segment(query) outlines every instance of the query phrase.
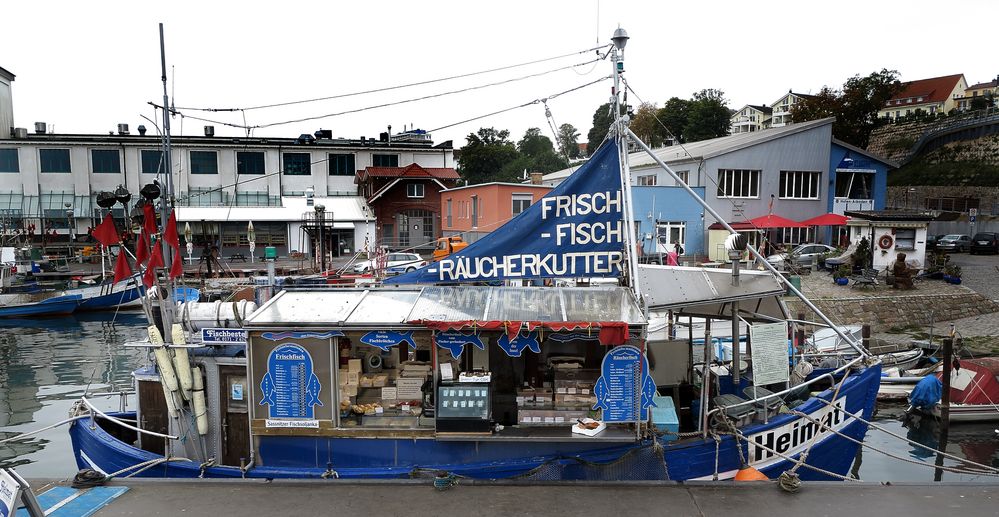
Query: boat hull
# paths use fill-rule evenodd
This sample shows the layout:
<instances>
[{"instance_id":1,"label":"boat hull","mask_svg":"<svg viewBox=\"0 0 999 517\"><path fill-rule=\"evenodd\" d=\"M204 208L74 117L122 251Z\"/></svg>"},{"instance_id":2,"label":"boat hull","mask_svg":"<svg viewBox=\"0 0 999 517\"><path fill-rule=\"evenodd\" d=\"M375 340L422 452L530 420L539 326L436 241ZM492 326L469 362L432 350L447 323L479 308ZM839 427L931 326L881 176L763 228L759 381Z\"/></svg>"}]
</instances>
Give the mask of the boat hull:
<instances>
[{"instance_id":1,"label":"boat hull","mask_svg":"<svg viewBox=\"0 0 999 517\"><path fill-rule=\"evenodd\" d=\"M135 306L138 307L144 290L141 285L128 285L123 282L112 287L110 292L104 293L108 289L102 286L94 286L72 291L69 293L79 293L82 297L78 310L83 311L96 311Z\"/></svg>"},{"instance_id":2,"label":"boat hull","mask_svg":"<svg viewBox=\"0 0 999 517\"><path fill-rule=\"evenodd\" d=\"M754 444L760 444L793 459L808 449L807 465L844 476L851 467L859 445L833 433L822 431L796 415L784 414L766 422L739 429L753 444L737 440L733 435L721 435L721 442L698 437L681 441L666 441L669 436L619 444L578 439L547 442L506 442L498 440L450 441L433 439L365 438L258 437L256 455L267 462L243 471L237 467L213 466L202 469L198 462L182 461L164 463L137 474L148 477L319 478L333 470L339 478L403 478L440 471L481 479L527 478L541 480L584 479L630 480L645 479L695 480L730 479L740 467L739 448L749 463L773 479L792 467L793 463ZM862 440L868 427L861 421L848 417L846 413L870 419L880 380L880 366L874 366L849 376L832 406L813 398L796 408L855 440ZM88 418L74 422L70 429L77 465L109 473L162 457L116 439ZM803 479L818 480L837 479L803 466L797 472ZM828 390L819 396L829 402L833 394Z\"/></svg>"},{"instance_id":3,"label":"boat hull","mask_svg":"<svg viewBox=\"0 0 999 517\"><path fill-rule=\"evenodd\" d=\"M17 304L11 304L0 306L0 318L39 317L65 315L72 314L76 310L81 298L79 295L66 295L64 296L58 296L37 302Z\"/></svg>"}]
</instances>

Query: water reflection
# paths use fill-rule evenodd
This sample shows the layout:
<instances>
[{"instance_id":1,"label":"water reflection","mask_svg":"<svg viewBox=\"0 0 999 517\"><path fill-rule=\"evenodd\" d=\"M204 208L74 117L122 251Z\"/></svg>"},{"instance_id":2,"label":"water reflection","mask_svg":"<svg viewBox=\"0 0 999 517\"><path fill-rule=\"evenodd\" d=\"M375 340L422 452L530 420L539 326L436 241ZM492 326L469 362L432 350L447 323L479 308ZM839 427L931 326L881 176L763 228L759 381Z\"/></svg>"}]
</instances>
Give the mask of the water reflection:
<instances>
[{"instance_id":1,"label":"water reflection","mask_svg":"<svg viewBox=\"0 0 999 517\"><path fill-rule=\"evenodd\" d=\"M66 418L73 402L86 392L92 393L117 389L128 389L131 385L130 371L143 360L144 350L123 347L125 341L140 338L144 333L145 321L141 313L122 313L117 314L97 313L57 318L0 320L0 439L53 424ZM65 426L22 440L0 444L0 467L17 466L23 475L35 477L65 476L75 471ZM110 409L118 407L118 399L98 397L95 402Z\"/></svg>"}]
</instances>

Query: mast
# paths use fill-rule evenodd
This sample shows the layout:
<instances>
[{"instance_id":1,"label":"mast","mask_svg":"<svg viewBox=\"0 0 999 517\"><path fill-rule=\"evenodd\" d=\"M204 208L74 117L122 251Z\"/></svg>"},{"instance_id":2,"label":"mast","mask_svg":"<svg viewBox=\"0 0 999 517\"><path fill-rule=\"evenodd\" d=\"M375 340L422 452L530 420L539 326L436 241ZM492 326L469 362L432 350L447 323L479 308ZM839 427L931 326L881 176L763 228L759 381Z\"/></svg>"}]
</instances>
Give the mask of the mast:
<instances>
[{"instance_id":1,"label":"mast","mask_svg":"<svg viewBox=\"0 0 999 517\"><path fill-rule=\"evenodd\" d=\"M614 122L611 127L618 149L621 172L621 190L623 198L622 209L625 238L625 256L627 260L628 276L628 282L639 304L644 307L641 296L632 209L632 205L630 169L628 162L628 143L627 136L629 119L627 114L621 115L621 104L620 95L621 75L624 71L624 59L623 52L629 38L626 31L620 27L614 31L612 38L613 46L610 51L613 82L611 102L612 115Z\"/></svg>"},{"instance_id":2,"label":"mast","mask_svg":"<svg viewBox=\"0 0 999 517\"><path fill-rule=\"evenodd\" d=\"M166 188L160 197L160 227L164 232L167 227L169 202L168 197L172 202L173 189L169 103L165 57L165 48L163 23L159 23L159 32L161 56L161 78L163 86L163 155L164 175ZM167 293L160 303L160 307L163 324L163 335L164 343L168 346L172 344L173 307L172 302L172 283L168 282ZM172 260L171 254L172 250L161 233L159 242L164 260L165 269L169 271Z\"/></svg>"}]
</instances>

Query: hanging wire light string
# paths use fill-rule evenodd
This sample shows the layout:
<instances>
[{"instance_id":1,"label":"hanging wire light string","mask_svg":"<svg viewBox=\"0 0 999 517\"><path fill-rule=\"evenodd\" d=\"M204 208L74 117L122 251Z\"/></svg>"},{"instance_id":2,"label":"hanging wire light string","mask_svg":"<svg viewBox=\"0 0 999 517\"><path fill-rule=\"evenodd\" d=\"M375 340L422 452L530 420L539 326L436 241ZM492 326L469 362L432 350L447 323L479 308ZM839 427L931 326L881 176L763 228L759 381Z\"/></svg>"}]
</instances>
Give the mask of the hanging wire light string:
<instances>
[{"instance_id":1,"label":"hanging wire light string","mask_svg":"<svg viewBox=\"0 0 999 517\"><path fill-rule=\"evenodd\" d=\"M585 62L518 77L459 89L436 93L418 97L389 102L336 112L282 121L252 125L238 124L184 114L179 109L171 109L171 113L178 114L197 120L246 130L259 129L330 118L382 108L395 106L483 89L538 77L588 64L597 60ZM161 107L153 103L149 103L154 106Z\"/></svg>"},{"instance_id":2,"label":"hanging wire light string","mask_svg":"<svg viewBox=\"0 0 999 517\"><path fill-rule=\"evenodd\" d=\"M522 67L584 54L607 47L609 45L601 45L592 48L522 63L462 74L422 81L374 89L314 98L276 103L244 107L223 108L199 107L177 107L176 110L184 110L214 112L229 112L254 110L288 106L357 96L437 83L452 80L465 78ZM594 61L590 61L567 68L588 64Z\"/></svg>"},{"instance_id":3,"label":"hanging wire light string","mask_svg":"<svg viewBox=\"0 0 999 517\"><path fill-rule=\"evenodd\" d=\"M184 201L188 202L193 199L229 188L255 181L282 174L284 169L255 176L251 178L236 181L219 187L191 193L186 196L180 197L178 201ZM521 104L486 114L474 117L428 130L428 132L433 132L463 124L469 122L489 117L494 115L511 111L536 104L542 103L542 98L538 98ZM558 97L593 85L610 78L610 75L585 84L544 97L544 99L550 100ZM328 156L310 163L311 166L328 162Z\"/></svg>"}]
</instances>

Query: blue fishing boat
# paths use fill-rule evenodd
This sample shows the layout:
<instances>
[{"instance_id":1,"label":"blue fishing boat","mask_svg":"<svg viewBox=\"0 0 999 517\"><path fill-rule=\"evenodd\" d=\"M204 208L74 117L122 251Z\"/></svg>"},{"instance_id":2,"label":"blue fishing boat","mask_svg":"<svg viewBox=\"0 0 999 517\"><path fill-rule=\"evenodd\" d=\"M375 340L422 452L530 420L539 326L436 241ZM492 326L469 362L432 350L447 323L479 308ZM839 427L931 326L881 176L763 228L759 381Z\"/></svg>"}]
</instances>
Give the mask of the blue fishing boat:
<instances>
[{"instance_id":1,"label":"blue fishing boat","mask_svg":"<svg viewBox=\"0 0 999 517\"><path fill-rule=\"evenodd\" d=\"M638 266L627 155L630 142L642 149L730 233L737 233L629 130L622 116L588 162L536 203L458 253L388 280L393 286L358 288L287 287L248 316L235 319L242 328L201 328L200 335L186 335L185 312L168 299L146 307L151 320L148 341L133 344L150 348L151 363L133 372L138 410L104 413L83 397L70 430L77 466L105 474L168 477L327 478L390 478L574 480L729 480L747 471L773 478L789 473L805 479L844 479L868 427L881 377L881 365L848 336L842 336L858 355L831 373L792 385L788 360L789 314L780 297L791 290L829 327L834 324L775 271L742 273L686 267ZM709 345L694 358L693 339L648 339L649 311L668 312L671 318L708 318L704 343L711 343L710 320L746 321L752 345L747 372L722 373ZM614 286L522 287L525 282L577 278L610 278ZM619 28L610 50L617 99L626 34ZM767 263L742 237L727 241L731 257L747 252ZM733 324L732 342L739 343L741 329ZM731 361L739 365L741 350L734 346Z\"/></svg>"},{"instance_id":2,"label":"blue fishing boat","mask_svg":"<svg viewBox=\"0 0 999 517\"><path fill-rule=\"evenodd\" d=\"M58 294L54 296L47 293L41 295L20 293L18 294L6 294L0 295L0 318L37 317L64 315L71 314L76 310L81 298L80 294Z\"/></svg>"},{"instance_id":3,"label":"blue fishing boat","mask_svg":"<svg viewBox=\"0 0 999 517\"><path fill-rule=\"evenodd\" d=\"M66 294L78 294L81 298L78 310L83 311L92 311L111 310L119 308L140 308L140 299L145 290L138 275L134 275L129 278L116 283L108 282L97 285L68 290Z\"/></svg>"}]
</instances>

